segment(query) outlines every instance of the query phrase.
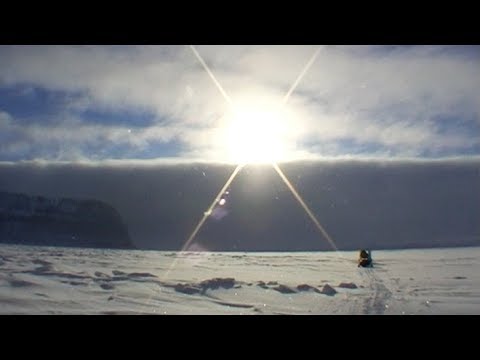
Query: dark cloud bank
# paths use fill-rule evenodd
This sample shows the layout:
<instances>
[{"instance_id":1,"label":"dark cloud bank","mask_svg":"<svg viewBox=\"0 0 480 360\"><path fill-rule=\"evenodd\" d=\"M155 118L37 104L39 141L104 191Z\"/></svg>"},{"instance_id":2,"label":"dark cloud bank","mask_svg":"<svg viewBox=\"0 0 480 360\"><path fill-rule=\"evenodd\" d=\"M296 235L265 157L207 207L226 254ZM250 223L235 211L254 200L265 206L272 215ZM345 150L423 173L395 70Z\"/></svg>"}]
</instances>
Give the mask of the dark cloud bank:
<instances>
[{"instance_id":1,"label":"dark cloud bank","mask_svg":"<svg viewBox=\"0 0 480 360\"><path fill-rule=\"evenodd\" d=\"M282 169L341 250L357 249L363 247L378 249L417 247L436 247L480 245L480 161L354 161L300 162L280 165ZM128 227L131 238L138 247L144 249L175 250L180 249L225 181L233 170L233 166L209 164L149 165L94 165L16 163L0 165L0 190L55 197L92 198L107 202L118 210ZM222 210L209 218L192 243L194 249L232 251L288 251L331 250L331 246L321 235L272 167L250 165L243 169L232 184Z\"/></svg>"}]
</instances>

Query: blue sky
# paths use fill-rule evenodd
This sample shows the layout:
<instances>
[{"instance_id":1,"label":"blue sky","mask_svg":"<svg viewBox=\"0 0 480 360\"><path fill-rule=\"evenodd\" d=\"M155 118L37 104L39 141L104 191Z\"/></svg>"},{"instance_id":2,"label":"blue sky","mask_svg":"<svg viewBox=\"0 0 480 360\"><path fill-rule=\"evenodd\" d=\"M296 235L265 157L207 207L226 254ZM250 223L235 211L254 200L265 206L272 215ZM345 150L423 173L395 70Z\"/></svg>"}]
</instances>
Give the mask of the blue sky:
<instances>
[{"instance_id":1,"label":"blue sky","mask_svg":"<svg viewBox=\"0 0 480 360\"><path fill-rule=\"evenodd\" d=\"M226 100L189 46L0 46L0 161L42 160L53 161L98 161L112 159L162 159L227 161L231 143L235 142L238 151L246 151L258 132L260 141L284 148L285 160L330 157L347 157L430 158L480 156L480 46L208 46L195 47L231 101ZM260 109L262 114L272 111L272 120L259 127L257 118L245 128L232 135L227 132L233 113L252 114L252 109ZM281 100L296 81L300 80L285 105Z\"/></svg>"}]
</instances>

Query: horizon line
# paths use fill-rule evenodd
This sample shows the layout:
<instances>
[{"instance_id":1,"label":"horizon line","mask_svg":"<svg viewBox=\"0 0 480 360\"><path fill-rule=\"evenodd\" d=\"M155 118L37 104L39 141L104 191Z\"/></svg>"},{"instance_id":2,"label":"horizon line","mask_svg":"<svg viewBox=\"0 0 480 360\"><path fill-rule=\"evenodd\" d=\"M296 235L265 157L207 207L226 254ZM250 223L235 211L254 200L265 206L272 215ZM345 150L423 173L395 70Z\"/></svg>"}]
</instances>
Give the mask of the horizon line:
<instances>
[{"instance_id":1,"label":"horizon line","mask_svg":"<svg viewBox=\"0 0 480 360\"><path fill-rule=\"evenodd\" d=\"M212 165L235 166L239 165L238 163L227 161L197 158L163 157L159 158L142 159L134 158L116 159L110 158L98 160L81 159L77 160L61 160L39 159L8 161L0 160L0 166L36 165L41 166L81 165L88 166L119 166L123 165L154 166L188 165L205 164ZM396 157L374 156L360 156L343 155L339 156L323 156L285 160L276 162L279 164L309 163L353 162L363 162L382 163L387 162L392 163L396 162L401 163L423 163L460 162L466 163L473 162L480 162L480 155L475 155L435 157ZM267 162L263 163L247 163L242 165L249 166L270 166L272 163Z\"/></svg>"}]
</instances>

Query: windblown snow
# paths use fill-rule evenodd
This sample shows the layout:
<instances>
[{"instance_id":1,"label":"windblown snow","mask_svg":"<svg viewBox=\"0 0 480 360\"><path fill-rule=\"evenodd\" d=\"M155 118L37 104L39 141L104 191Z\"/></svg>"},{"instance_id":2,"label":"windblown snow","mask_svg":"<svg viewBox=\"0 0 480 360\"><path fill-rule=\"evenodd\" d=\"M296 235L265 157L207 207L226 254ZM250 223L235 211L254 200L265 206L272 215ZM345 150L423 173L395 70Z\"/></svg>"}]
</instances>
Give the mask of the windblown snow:
<instances>
[{"instance_id":1,"label":"windblown snow","mask_svg":"<svg viewBox=\"0 0 480 360\"><path fill-rule=\"evenodd\" d=\"M277 314L480 314L480 248L458 248L442 249L373 251L374 267L369 269L356 267L357 252L250 253L170 252L127 250L110 250L0 245L0 313L7 314Z\"/></svg>"}]
</instances>

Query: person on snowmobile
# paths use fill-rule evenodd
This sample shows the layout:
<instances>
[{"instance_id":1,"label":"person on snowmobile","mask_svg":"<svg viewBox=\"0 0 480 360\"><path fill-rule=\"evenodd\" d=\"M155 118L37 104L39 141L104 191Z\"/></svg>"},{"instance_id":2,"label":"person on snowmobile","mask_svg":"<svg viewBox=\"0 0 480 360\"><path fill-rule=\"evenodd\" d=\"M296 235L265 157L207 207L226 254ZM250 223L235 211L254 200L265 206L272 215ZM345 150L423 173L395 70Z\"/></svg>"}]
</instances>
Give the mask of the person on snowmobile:
<instances>
[{"instance_id":1,"label":"person on snowmobile","mask_svg":"<svg viewBox=\"0 0 480 360\"><path fill-rule=\"evenodd\" d=\"M358 262L358 267L368 267L372 265L371 251L369 250L361 249L360 252Z\"/></svg>"}]
</instances>

